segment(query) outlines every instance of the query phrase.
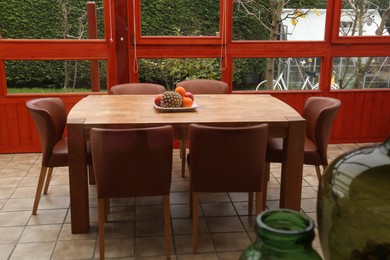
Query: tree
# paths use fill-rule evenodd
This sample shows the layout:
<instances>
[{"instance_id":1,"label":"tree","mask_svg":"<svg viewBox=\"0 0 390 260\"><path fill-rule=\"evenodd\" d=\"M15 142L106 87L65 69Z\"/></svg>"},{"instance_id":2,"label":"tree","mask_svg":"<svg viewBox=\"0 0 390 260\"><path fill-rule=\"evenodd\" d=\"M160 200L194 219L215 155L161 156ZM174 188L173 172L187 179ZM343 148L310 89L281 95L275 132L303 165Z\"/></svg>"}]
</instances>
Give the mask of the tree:
<instances>
[{"instance_id":1,"label":"tree","mask_svg":"<svg viewBox=\"0 0 390 260\"><path fill-rule=\"evenodd\" d=\"M345 11L344 15L349 17L351 24L345 29L340 31L343 36L361 36L365 34L365 26L377 26L375 33L376 36L380 36L386 33L387 28L386 27L390 13L390 6L386 3L381 3L378 1L374 1L370 2L366 0L347 0L344 7L349 11ZM354 58L348 57L345 64L342 68L342 72L338 82L341 88L347 88L350 84L351 88L358 89L364 87L364 77L368 74L376 70L380 69L381 63L375 64L373 62L376 57L370 57L366 58L360 57ZM375 21L373 14L373 10L381 12L381 22ZM352 74L350 71L353 67Z\"/></svg>"},{"instance_id":2,"label":"tree","mask_svg":"<svg viewBox=\"0 0 390 260\"><path fill-rule=\"evenodd\" d=\"M298 18L306 15L309 11L308 4L310 8L314 7L314 3L301 2L295 3L290 0L269 0L268 2L261 0L233 0L240 10L240 7L248 15L252 17L259 23L260 27L268 29L268 40L279 40L283 38L282 35L286 33L281 30L282 24L284 20L288 19L292 19L292 21L297 21ZM274 68L275 58L267 58L266 71L267 89L272 90L273 88ZM288 3L293 6L297 6L293 11L282 18L282 14L283 10ZM305 7L307 8L305 12L301 11Z\"/></svg>"}]
</instances>

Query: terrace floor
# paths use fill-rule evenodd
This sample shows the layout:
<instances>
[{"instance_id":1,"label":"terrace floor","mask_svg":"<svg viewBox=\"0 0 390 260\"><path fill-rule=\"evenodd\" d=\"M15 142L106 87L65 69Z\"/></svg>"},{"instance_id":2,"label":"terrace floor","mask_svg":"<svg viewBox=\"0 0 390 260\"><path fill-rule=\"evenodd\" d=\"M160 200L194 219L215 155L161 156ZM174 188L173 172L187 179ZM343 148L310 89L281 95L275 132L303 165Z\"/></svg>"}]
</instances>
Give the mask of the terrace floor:
<instances>
[{"instance_id":1,"label":"terrace floor","mask_svg":"<svg viewBox=\"0 0 390 260\"><path fill-rule=\"evenodd\" d=\"M68 172L66 167L55 169L48 195L42 196L37 215L32 217L31 213L40 166L40 154L36 153L26 154L0 154L0 259L98 259L97 206L95 186L90 185L90 207L91 233L71 235L69 201ZM221 259L238 259L241 253L256 237L253 231L255 216L247 216L247 194L228 193L204 194L200 196L200 235L197 255L191 254L191 219L189 213L189 184L188 169L185 178L181 177L179 152L175 149L171 193L172 259L200 259L204 260ZM165 253L163 227L163 210L161 197L143 197L145 198L112 200L109 220L106 224L106 259L165 259ZM314 167L304 166L301 210L316 222L316 207L318 183ZM271 164L271 175L267 192L267 208L279 208L280 164ZM342 153L368 144L338 144L329 146L328 155L331 161ZM321 253L317 231L313 246Z\"/></svg>"}]
</instances>

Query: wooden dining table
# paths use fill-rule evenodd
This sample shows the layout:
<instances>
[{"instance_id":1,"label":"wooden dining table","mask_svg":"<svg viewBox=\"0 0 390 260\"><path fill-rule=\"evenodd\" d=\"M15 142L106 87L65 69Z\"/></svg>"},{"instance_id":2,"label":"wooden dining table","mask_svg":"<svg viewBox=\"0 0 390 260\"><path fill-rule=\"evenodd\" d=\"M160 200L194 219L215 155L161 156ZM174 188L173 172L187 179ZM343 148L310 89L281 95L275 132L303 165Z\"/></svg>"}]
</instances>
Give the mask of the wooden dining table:
<instances>
[{"instance_id":1,"label":"wooden dining table","mask_svg":"<svg viewBox=\"0 0 390 260\"><path fill-rule=\"evenodd\" d=\"M198 107L190 111L184 111L167 112L156 109L153 104L154 95L91 95L82 99L71 109L67 119L67 127L69 158L69 173L71 220L72 233L89 233L89 209L88 178L86 160L86 143L89 138L89 130L94 127L105 128L122 128L149 127L163 125L172 125L176 131L185 135L189 124L194 123L214 125L236 126L263 123L269 123L269 136L284 138L284 146L281 179L280 200L280 207L300 210L302 182L303 156L305 129L306 121L300 114L287 104L278 99L266 94L228 94L224 95L195 95L195 102Z\"/></svg>"}]
</instances>

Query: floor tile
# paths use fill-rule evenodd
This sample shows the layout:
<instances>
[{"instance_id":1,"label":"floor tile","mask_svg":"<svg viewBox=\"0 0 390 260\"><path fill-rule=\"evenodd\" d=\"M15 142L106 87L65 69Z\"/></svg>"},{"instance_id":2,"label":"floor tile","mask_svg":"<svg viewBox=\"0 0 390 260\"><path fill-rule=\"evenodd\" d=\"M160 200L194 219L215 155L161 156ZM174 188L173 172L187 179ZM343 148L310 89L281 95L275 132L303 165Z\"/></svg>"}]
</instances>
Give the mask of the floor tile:
<instances>
[{"instance_id":1,"label":"floor tile","mask_svg":"<svg viewBox=\"0 0 390 260\"><path fill-rule=\"evenodd\" d=\"M69 259L91 259L93 258L96 241L97 240L72 240L68 241L58 241L55 247L52 259L58 260Z\"/></svg>"},{"instance_id":2,"label":"floor tile","mask_svg":"<svg viewBox=\"0 0 390 260\"><path fill-rule=\"evenodd\" d=\"M19 242L24 243L43 242L56 241L58 238L62 225L36 225L34 226L26 226L19 240Z\"/></svg>"},{"instance_id":3,"label":"floor tile","mask_svg":"<svg viewBox=\"0 0 390 260\"><path fill-rule=\"evenodd\" d=\"M0 227L13 226L25 226L29 220L31 216L31 212L29 211L19 211L17 212L0 212Z\"/></svg>"},{"instance_id":4,"label":"floor tile","mask_svg":"<svg viewBox=\"0 0 390 260\"><path fill-rule=\"evenodd\" d=\"M14 244L6 244L4 245L0 244L0 260L8 260L10 257L12 251L16 245Z\"/></svg>"},{"instance_id":5,"label":"floor tile","mask_svg":"<svg viewBox=\"0 0 390 260\"><path fill-rule=\"evenodd\" d=\"M44 260L48 259L47 260L51 259L54 250L55 244L55 242L45 242L41 243L18 243L15 248L10 258L10 260L21 260L23 259L28 260L35 259Z\"/></svg>"},{"instance_id":6,"label":"floor tile","mask_svg":"<svg viewBox=\"0 0 390 260\"><path fill-rule=\"evenodd\" d=\"M0 154L0 259L99 259L98 227L96 188L93 184L89 186L90 220L90 232L86 234L71 234L69 200L69 184L68 167L55 168L48 195L42 196L37 215L33 216L31 214L40 168L41 155L36 152L26 154ZM174 150L174 158L170 199L171 221L171 260L188 260L225 260L238 259L241 253L256 239L255 229L256 215L248 216L248 193L199 193L199 229L198 254L192 255L192 219L190 214L189 191L189 173L187 167L185 179L181 177L181 165L178 150ZM165 247L162 196L121 199L111 199L110 215L105 225L106 259L139 260L165 260ZM317 201L318 181L314 166L304 166L303 173L301 210L312 219L317 227L316 206ZM272 162L270 179L267 184L267 209L279 209L281 165ZM363 144L338 144L329 146L328 151L329 162L341 154L356 148ZM315 228L316 235L312 246L321 253L317 228Z\"/></svg>"}]
</instances>

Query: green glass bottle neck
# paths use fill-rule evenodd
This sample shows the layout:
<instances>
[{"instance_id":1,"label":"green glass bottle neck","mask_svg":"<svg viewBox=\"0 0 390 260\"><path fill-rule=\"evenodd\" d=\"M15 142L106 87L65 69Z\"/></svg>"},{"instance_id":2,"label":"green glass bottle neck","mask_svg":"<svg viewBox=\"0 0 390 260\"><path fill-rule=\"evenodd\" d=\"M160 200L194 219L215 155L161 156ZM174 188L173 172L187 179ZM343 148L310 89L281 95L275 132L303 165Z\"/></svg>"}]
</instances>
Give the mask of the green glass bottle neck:
<instances>
[{"instance_id":1,"label":"green glass bottle neck","mask_svg":"<svg viewBox=\"0 0 390 260\"><path fill-rule=\"evenodd\" d=\"M303 214L295 211L284 209L280 210L266 211L260 214L257 218L257 234L261 241L265 245L283 250L298 250L310 247L314 237L314 225L312 220Z\"/></svg>"}]
</instances>

